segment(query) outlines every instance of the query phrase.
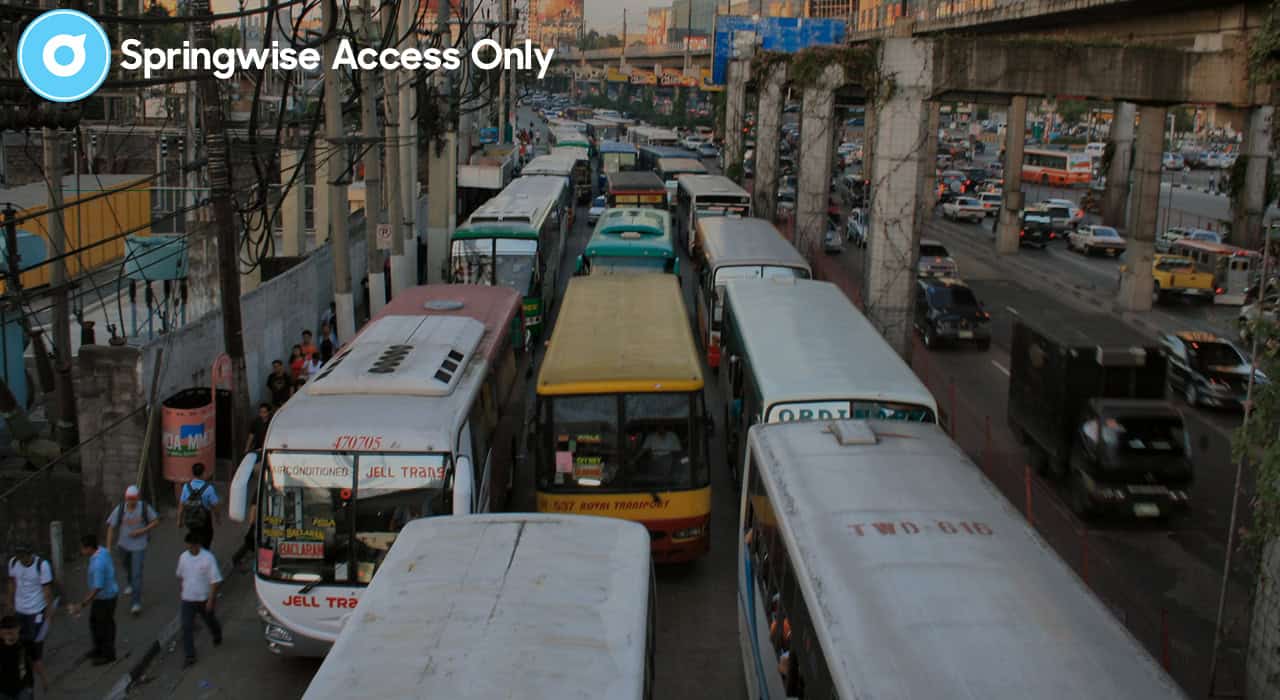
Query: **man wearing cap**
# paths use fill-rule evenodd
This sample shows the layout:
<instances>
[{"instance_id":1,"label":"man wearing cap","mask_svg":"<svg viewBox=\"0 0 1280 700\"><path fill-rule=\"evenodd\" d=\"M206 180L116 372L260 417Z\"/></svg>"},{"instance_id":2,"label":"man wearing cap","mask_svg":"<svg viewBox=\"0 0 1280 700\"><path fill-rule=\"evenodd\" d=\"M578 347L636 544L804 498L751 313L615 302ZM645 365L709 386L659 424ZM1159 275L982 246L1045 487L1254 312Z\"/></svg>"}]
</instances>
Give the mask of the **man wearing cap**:
<instances>
[{"instance_id":1,"label":"man wearing cap","mask_svg":"<svg viewBox=\"0 0 1280 700\"><path fill-rule=\"evenodd\" d=\"M131 485L126 488L124 503L116 506L107 519L107 529L106 547L110 551L114 541L128 580L123 593L132 597L131 614L138 615L142 609L142 588L144 561L149 538L149 532L159 525L159 516L151 505L140 500L139 487Z\"/></svg>"},{"instance_id":2,"label":"man wearing cap","mask_svg":"<svg viewBox=\"0 0 1280 700\"><path fill-rule=\"evenodd\" d=\"M43 647L54 609L53 600L53 572L50 562L34 555L30 544L20 543L15 546L15 555L9 562L9 608L14 610L19 624L20 638L24 645L33 670L40 679L42 688L47 689L48 682L42 658Z\"/></svg>"}]
</instances>

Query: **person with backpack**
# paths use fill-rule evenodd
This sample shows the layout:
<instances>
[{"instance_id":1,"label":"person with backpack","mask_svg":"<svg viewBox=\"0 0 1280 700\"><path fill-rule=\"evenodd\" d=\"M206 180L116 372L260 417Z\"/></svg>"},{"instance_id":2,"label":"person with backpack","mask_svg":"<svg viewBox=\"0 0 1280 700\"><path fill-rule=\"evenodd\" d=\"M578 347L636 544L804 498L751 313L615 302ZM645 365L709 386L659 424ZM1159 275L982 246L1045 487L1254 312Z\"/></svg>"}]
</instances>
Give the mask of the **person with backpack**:
<instances>
[{"instance_id":1,"label":"person with backpack","mask_svg":"<svg viewBox=\"0 0 1280 700\"><path fill-rule=\"evenodd\" d=\"M187 528L189 532L194 533L200 537L202 547L210 550L214 527L218 524L217 511L219 500L212 483L204 480L204 464L198 462L192 466L193 479L183 486L180 498L178 514L178 526Z\"/></svg>"},{"instance_id":2,"label":"person with backpack","mask_svg":"<svg viewBox=\"0 0 1280 700\"><path fill-rule=\"evenodd\" d=\"M19 627L19 637L34 672L40 679L42 689L48 690L48 679L42 658L43 648L55 607L55 581L51 563L34 554L31 545L20 543L14 547L15 555L9 562L9 609L14 611Z\"/></svg>"},{"instance_id":3,"label":"person with backpack","mask_svg":"<svg viewBox=\"0 0 1280 700\"><path fill-rule=\"evenodd\" d=\"M126 489L124 502L116 506L106 520L108 528L106 546L110 552L114 540L128 579L123 593L131 596L131 614L136 615L142 611L142 586L144 561L150 532L160 524L158 514L150 504L141 501L138 486L130 485Z\"/></svg>"},{"instance_id":4,"label":"person with backpack","mask_svg":"<svg viewBox=\"0 0 1280 700\"><path fill-rule=\"evenodd\" d=\"M19 623L15 616L7 615L0 619L0 700L31 700L34 696L34 675L31 661L26 648L20 641Z\"/></svg>"}]
</instances>

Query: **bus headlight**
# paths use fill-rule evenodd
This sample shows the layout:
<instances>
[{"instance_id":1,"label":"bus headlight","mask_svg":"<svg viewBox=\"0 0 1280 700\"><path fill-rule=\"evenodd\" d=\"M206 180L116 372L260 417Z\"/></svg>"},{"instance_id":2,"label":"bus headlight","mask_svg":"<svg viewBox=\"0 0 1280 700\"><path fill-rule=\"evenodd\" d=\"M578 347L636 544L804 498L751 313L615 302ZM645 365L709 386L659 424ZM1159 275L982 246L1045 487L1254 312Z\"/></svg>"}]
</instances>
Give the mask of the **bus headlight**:
<instances>
[{"instance_id":1,"label":"bus headlight","mask_svg":"<svg viewBox=\"0 0 1280 700\"><path fill-rule=\"evenodd\" d=\"M706 530L705 527L699 526L676 530L672 535L672 539L694 539L703 536Z\"/></svg>"},{"instance_id":2,"label":"bus headlight","mask_svg":"<svg viewBox=\"0 0 1280 700\"><path fill-rule=\"evenodd\" d=\"M293 644L292 634L287 629L280 625L273 623L267 623L265 629L265 636L268 641L278 643Z\"/></svg>"}]
</instances>

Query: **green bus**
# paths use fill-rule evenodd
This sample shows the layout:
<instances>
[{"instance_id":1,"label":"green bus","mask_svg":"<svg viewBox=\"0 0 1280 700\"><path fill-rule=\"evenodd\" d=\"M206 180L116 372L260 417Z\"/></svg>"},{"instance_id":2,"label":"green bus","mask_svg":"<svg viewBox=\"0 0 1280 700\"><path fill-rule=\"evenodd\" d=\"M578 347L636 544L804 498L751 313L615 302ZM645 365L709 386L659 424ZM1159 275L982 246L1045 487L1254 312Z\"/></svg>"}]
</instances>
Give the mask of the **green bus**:
<instances>
[{"instance_id":1,"label":"green bus","mask_svg":"<svg viewBox=\"0 0 1280 700\"><path fill-rule=\"evenodd\" d=\"M445 277L451 283L466 283L511 287L523 295L523 313L525 347L542 335L544 317L554 302L567 233L568 220L564 194L568 185L563 177L527 176L519 178L475 211L464 225L455 230L450 240L450 255Z\"/></svg>"},{"instance_id":2,"label":"green bus","mask_svg":"<svg viewBox=\"0 0 1280 700\"><path fill-rule=\"evenodd\" d=\"M578 257L575 275L605 275L659 273L679 274L679 261L671 231L671 217L667 211L653 208L619 208L607 210L600 218L582 256Z\"/></svg>"}]
</instances>

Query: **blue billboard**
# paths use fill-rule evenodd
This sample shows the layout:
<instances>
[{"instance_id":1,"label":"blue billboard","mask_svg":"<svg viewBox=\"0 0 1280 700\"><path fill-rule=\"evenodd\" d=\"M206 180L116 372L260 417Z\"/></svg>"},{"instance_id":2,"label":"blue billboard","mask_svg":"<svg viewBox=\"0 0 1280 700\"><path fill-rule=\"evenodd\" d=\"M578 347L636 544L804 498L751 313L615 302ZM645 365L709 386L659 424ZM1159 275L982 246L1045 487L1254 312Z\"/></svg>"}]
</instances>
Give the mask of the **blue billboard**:
<instances>
[{"instance_id":1,"label":"blue billboard","mask_svg":"<svg viewBox=\"0 0 1280 700\"><path fill-rule=\"evenodd\" d=\"M845 42L846 25L844 20L771 17L754 18L746 16L723 16L716 16L714 39L712 46L712 82L720 86L726 83L728 61L732 56L734 32L755 32L759 38L757 45L760 50L794 53L810 46L823 45L840 45Z\"/></svg>"}]
</instances>

